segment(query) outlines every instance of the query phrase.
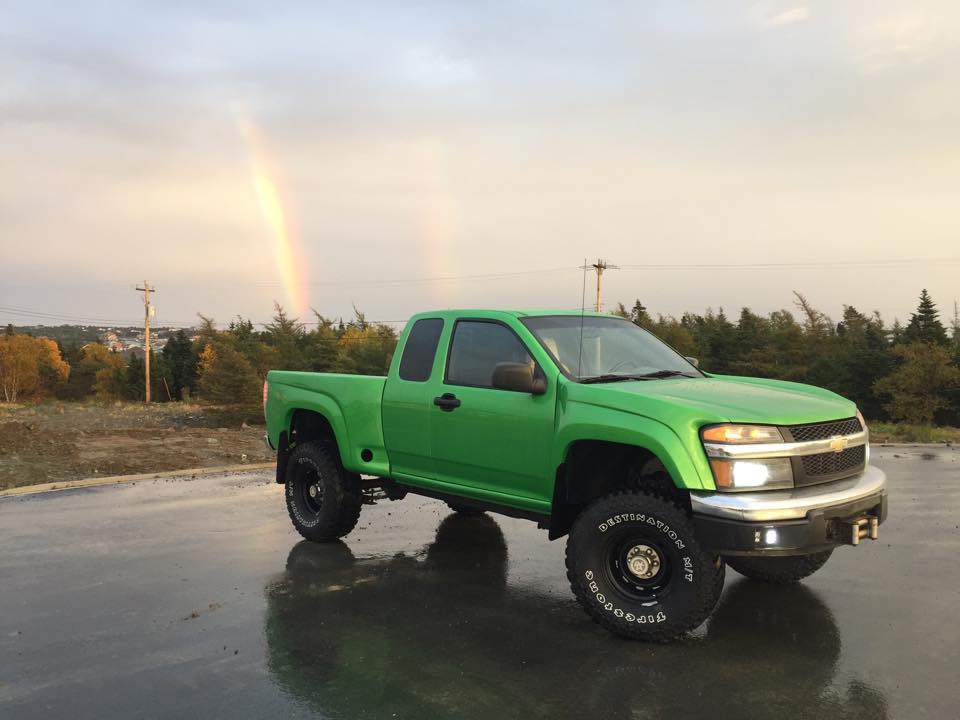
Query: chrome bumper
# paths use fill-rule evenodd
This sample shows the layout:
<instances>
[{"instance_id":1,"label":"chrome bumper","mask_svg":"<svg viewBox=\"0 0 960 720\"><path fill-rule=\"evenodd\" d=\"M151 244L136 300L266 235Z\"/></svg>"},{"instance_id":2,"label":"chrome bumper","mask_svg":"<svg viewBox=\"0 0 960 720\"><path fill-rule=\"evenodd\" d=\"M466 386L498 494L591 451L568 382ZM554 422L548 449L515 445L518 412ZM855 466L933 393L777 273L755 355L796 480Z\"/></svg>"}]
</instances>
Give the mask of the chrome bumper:
<instances>
[{"instance_id":1,"label":"chrome bumper","mask_svg":"<svg viewBox=\"0 0 960 720\"><path fill-rule=\"evenodd\" d=\"M886 475L878 468L868 465L861 474L853 477L817 486L811 486L789 490L745 493L690 492L692 511L696 513L721 518L751 522L766 522L803 519L809 512L846 504L874 496L880 497L886 493Z\"/></svg>"}]
</instances>

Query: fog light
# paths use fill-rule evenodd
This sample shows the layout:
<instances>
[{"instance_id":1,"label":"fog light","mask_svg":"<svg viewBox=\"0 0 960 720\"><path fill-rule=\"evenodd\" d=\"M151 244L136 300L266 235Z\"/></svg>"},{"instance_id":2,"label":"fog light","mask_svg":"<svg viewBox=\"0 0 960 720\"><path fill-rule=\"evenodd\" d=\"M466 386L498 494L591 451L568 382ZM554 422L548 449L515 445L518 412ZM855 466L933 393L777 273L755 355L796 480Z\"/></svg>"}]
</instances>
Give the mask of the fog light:
<instances>
[{"instance_id":1,"label":"fog light","mask_svg":"<svg viewBox=\"0 0 960 720\"><path fill-rule=\"evenodd\" d=\"M765 532L765 544L770 545L775 545L778 540L778 533L776 529L767 529Z\"/></svg>"}]
</instances>

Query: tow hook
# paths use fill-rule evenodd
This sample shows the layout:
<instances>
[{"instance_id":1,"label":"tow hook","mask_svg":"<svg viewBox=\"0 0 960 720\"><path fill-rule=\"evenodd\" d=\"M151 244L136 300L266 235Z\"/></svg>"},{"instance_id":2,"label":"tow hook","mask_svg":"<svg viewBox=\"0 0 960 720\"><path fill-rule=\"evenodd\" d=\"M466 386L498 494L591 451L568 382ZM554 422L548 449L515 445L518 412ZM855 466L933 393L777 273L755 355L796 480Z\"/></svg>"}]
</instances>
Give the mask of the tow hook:
<instances>
[{"instance_id":1,"label":"tow hook","mask_svg":"<svg viewBox=\"0 0 960 720\"><path fill-rule=\"evenodd\" d=\"M874 516L864 516L853 520L845 521L842 525L848 534L845 541L852 545L856 546L860 544L860 540L865 539L878 540L878 535L879 519Z\"/></svg>"}]
</instances>

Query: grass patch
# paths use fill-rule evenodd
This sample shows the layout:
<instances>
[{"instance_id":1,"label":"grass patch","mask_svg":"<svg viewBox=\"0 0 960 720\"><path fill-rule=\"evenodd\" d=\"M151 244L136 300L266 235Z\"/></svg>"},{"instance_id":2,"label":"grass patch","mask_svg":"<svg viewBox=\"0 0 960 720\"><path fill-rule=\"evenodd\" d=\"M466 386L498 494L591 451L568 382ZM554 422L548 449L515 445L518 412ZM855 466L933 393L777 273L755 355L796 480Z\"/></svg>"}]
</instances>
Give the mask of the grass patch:
<instances>
[{"instance_id":1,"label":"grass patch","mask_svg":"<svg viewBox=\"0 0 960 720\"><path fill-rule=\"evenodd\" d=\"M960 444L960 428L952 427L941 427L880 422L868 423L871 442L875 443L894 442L939 443Z\"/></svg>"}]
</instances>

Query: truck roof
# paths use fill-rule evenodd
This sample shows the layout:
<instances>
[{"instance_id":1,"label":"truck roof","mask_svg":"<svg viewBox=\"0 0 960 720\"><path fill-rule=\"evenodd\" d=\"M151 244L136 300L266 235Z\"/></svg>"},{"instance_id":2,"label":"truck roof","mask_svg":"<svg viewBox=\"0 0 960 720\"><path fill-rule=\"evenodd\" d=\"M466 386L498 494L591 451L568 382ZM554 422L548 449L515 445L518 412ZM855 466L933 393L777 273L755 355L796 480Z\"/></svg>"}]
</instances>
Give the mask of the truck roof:
<instances>
[{"instance_id":1,"label":"truck roof","mask_svg":"<svg viewBox=\"0 0 960 720\"><path fill-rule=\"evenodd\" d=\"M610 313L568 308L564 309L503 309L463 308L461 309L451 309L420 312L414 315L411 320L427 317L457 318L462 317L490 318L494 319L506 316L513 317L561 316L579 316L583 314L587 316L602 316L611 317Z\"/></svg>"}]
</instances>

